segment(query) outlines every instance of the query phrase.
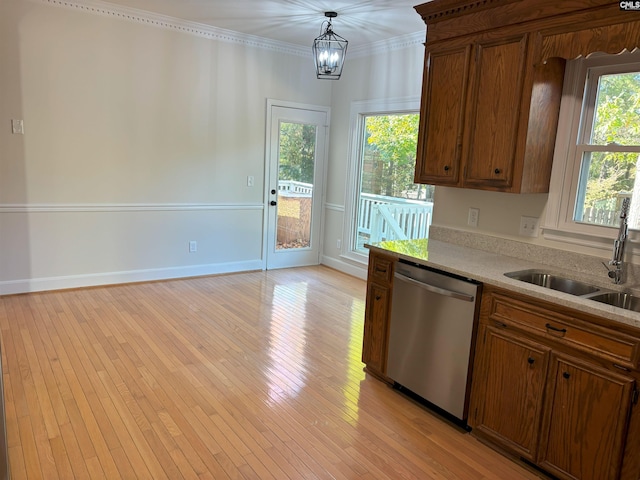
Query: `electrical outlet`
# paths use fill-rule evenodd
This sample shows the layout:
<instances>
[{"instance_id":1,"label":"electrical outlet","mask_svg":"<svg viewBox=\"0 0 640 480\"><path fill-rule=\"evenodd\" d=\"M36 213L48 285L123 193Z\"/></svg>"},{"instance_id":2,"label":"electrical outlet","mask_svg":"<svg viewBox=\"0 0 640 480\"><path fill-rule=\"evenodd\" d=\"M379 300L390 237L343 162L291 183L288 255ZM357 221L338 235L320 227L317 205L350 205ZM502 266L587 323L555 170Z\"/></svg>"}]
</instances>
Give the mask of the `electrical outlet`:
<instances>
[{"instance_id":1,"label":"electrical outlet","mask_svg":"<svg viewBox=\"0 0 640 480\"><path fill-rule=\"evenodd\" d=\"M476 227L478 226L479 214L479 209L477 208L469 208L468 215L468 225L472 227Z\"/></svg>"},{"instance_id":2,"label":"electrical outlet","mask_svg":"<svg viewBox=\"0 0 640 480\"><path fill-rule=\"evenodd\" d=\"M520 226L519 233L521 236L534 237L538 237L539 223L539 218L535 217L521 216Z\"/></svg>"},{"instance_id":3,"label":"electrical outlet","mask_svg":"<svg viewBox=\"0 0 640 480\"><path fill-rule=\"evenodd\" d=\"M337 239L336 244L336 248L339 249L341 248L341 239Z\"/></svg>"},{"instance_id":4,"label":"electrical outlet","mask_svg":"<svg viewBox=\"0 0 640 480\"><path fill-rule=\"evenodd\" d=\"M189 251L190 253L194 253L197 252L197 241L189 241Z\"/></svg>"}]
</instances>

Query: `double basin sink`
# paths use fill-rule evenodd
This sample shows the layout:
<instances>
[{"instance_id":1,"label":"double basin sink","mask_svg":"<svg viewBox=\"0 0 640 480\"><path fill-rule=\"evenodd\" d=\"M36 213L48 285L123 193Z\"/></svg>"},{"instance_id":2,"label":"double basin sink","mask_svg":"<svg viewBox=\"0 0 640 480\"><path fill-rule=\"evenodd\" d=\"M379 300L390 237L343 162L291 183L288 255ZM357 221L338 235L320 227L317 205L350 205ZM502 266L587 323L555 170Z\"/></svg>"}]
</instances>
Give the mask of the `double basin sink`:
<instances>
[{"instance_id":1,"label":"double basin sink","mask_svg":"<svg viewBox=\"0 0 640 480\"><path fill-rule=\"evenodd\" d=\"M553 290L562 292L617 307L636 312L640 312L640 298L629 293L610 291L589 284L564 277L560 275L550 273L539 270L525 270L513 272L505 273L507 277Z\"/></svg>"}]
</instances>

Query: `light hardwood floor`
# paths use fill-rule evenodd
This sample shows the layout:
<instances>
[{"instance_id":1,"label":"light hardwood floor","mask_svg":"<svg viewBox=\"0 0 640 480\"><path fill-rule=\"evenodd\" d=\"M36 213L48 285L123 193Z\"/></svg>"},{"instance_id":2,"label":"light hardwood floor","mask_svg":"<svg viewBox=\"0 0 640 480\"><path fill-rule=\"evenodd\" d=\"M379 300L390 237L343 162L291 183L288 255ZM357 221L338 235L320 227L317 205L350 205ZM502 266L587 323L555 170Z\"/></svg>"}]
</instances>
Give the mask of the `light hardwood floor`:
<instances>
[{"instance_id":1,"label":"light hardwood floor","mask_svg":"<svg viewBox=\"0 0 640 480\"><path fill-rule=\"evenodd\" d=\"M303 268L1 297L0 308L9 456L12 479L183 478L218 479L230 478L287 479L534 479L538 476L505 458L364 372L361 359L365 282L324 267Z\"/></svg>"}]
</instances>

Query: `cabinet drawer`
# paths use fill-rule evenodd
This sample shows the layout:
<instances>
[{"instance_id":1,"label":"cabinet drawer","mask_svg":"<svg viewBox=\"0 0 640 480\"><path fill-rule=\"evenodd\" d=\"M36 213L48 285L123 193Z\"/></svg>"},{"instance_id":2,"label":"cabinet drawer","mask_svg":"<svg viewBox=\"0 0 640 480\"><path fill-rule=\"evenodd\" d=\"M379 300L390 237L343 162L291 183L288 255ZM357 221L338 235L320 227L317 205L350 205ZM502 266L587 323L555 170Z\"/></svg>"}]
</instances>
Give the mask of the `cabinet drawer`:
<instances>
[{"instance_id":1,"label":"cabinet drawer","mask_svg":"<svg viewBox=\"0 0 640 480\"><path fill-rule=\"evenodd\" d=\"M546 309L512 299L496 295L493 299L491 307L490 318L498 324L514 327L518 329L572 348L628 368L637 369L640 361L640 338L635 337L596 325L570 316L552 312Z\"/></svg>"},{"instance_id":2,"label":"cabinet drawer","mask_svg":"<svg viewBox=\"0 0 640 480\"><path fill-rule=\"evenodd\" d=\"M369 279L384 284L391 284L393 277L393 264L394 260L388 257L382 256L378 254L370 254L369 271Z\"/></svg>"}]
</instances>

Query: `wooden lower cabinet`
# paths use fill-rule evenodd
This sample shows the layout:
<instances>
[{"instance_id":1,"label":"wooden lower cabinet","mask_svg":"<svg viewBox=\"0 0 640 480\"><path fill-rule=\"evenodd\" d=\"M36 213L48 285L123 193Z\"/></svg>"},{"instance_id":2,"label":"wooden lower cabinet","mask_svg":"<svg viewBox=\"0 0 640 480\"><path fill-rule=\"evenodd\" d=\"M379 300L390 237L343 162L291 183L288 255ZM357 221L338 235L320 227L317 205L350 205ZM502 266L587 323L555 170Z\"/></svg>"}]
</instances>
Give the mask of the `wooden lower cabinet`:
<instances>
[{"instance_id":1,"label":"wooden lower cabinet","mask_svg":"<svg viewBox=\"0 0 640 480\"><path fill-rule=\"evenodd\" d=\"M636 457L640 448L640 416L638 404L638 349L640 345L640 333L626 329L608 329L601 325L591 325L589 316L560 307L554 312L554 305L521 296L485 285L482 301L471 398L469 423L474 434L562 479L597 480L639 480L640 465ZM547 331L537 329L539 325L547 326Z\"/></svg>"},{"instance_id":2,"label":"wooden lower cabinet","mask_svg":"<svg viewBox=\"0 0 640 480\"><path fill-rule=\"evenodd\" d=\"M560 354L553 354L550 370L545 420L542 432L540 454L538 462L541 467L558 477L595 480L618 479L620 473L628 420L635 383L633 378L621 375L583 361Z\"/></svg>"},{"instance_id":3,"label":"wooden lower cabinet","mask_svg":"<svg viewBox=\"0 0 640 480\"><path fill-rule=\"evenodd\" d=\"M477 402L472 411L473 425L476 430L526 459L534 461L537 453L538 435L540 425L543 400L543 390L548 368L549 348L535 342L521 338L505 330L483 325L479 332L479 351L481 358L476 357L478 361L474 375L474 385L477 385L476 399L482 398L483 402Z\"/></svg>"},{"instance_id":4,"label":"wooden lower cabinet","mask_svg":"<svg viewBox=\"0 0 640 480\"><path fill-rule=\"evenodd\" d=\"M395 259L372 250L369 254L369 263L363 339L362 360L369 372L388 382L386 375L391 297Z\"/></svg>"},{"instance_id":5,"label":"wooden lower cabinet","mask_svg":"<svg viewBox=\"0 0 640 480\"><path fill-rule=\"evenodd\" d=\"M388 321L390 301L390 291L389 287L376 284L377 283L370 283L367 288L367 297L365 315L365 326L364 331L362 361L366 364L368 370L377 375L385 375L386 371L388 338Z\"/></svg>"}]
</instances>

